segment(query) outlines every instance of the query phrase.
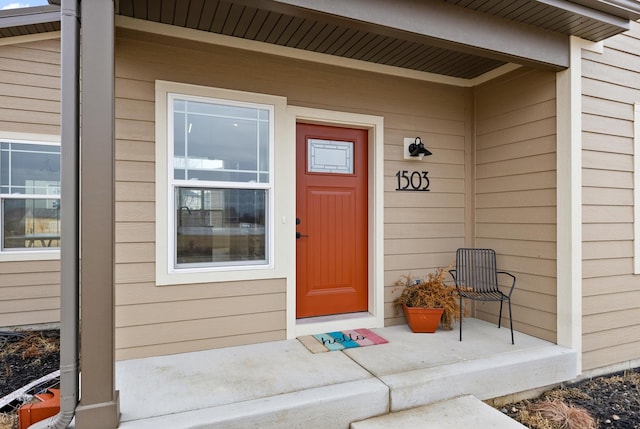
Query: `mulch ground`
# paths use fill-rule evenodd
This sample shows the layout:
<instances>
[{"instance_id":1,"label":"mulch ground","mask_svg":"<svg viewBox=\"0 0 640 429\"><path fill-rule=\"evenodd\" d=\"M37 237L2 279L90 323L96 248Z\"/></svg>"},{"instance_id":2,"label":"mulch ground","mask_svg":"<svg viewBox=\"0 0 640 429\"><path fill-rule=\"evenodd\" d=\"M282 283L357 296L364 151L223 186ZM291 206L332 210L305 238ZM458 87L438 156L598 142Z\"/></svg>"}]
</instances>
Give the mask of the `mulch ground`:
<instances>
[{"instance_id":1,"label":"mulch ground","mask_svg":"<svg viewBox=\"0 0 640 429\"><path fill-rule=\"evenodd\" d=\"M533 429L609 429L640 429L640 368L634 370L595 378L559 387L544 393L541 397L508 405L501 408L504 413ZM585 417L585 412L591 417L591 421Z\"/></svg>"},{"instance_id":2,"label":"mulch ground","mask_svg":"<svg viewBox=\"0 0 640 429\"><path fill-rule=\"evenodd\" d=\"M546 392L538 398L519 402L500 407L501 411L532 429L640 429L640 368L630 371L596 378L562 386ZM23 332L15 336L0 334L0 398L54 371L59 369L59 330L47 330L45 331ZM18 424L16 415L19 404L14 403L0 410L0 429L16 429Z\"/></svg>"},{"instance_id":3,"label":"mulch ground","mask_svg":"<svg viewBox=\"0 0 640 429\"><path fill-rule=\"evenodd\" d=\"M22 332L11 333L5 332L0 332L0 399L5 396L59 369L60 364L59 357L59 330L45 330L44 331ZM0 409L0 429L18 429L17 409L22 404L15 401ZM56 387L57 379L39 388ZM27 393L35 394L40 392L35 390Z\"/></svg>"}]
</instances>

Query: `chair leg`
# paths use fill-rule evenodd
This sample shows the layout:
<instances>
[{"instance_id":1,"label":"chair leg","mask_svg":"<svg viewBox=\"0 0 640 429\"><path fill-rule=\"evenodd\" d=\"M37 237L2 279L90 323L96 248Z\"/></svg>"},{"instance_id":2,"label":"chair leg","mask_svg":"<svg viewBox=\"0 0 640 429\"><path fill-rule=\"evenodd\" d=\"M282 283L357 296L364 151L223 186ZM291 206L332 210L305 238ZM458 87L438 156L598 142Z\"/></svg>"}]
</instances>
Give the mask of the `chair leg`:
<instances>
[{"instance_id":1,"label":"chair leg","mask_svg":"<svg viewBox=\"0 0 640 429\"><path fill-rule=\"evenodd\" d=\"M501 326L501 321L503 305L503 300L500 300L500 309L499 313L498 328L502 327Z\"/></svg>"},{"instance_id":2,"label":"chair leg","mask_svg":"<svg viewBox=\"0 0 640 429\"><path fill-rule=\"evenodd\" d=\"M511 333L512 345L516 344L514 342L513 321L512 318L511 302L509 298L508 303L509 309L510 325Z\"/></svg>"},{"instance_id":3,"label":"chair leg","mask_svg":"<svg viewBox=\"0 0 640 429\"><path fill-rule=\"evenodd\" d=\"M462 341L462 315L463 311L462 306L462 296L460 296L459 301L459 310L460 314L459 323L459 341Z\"/></svg>"}]
</instances>

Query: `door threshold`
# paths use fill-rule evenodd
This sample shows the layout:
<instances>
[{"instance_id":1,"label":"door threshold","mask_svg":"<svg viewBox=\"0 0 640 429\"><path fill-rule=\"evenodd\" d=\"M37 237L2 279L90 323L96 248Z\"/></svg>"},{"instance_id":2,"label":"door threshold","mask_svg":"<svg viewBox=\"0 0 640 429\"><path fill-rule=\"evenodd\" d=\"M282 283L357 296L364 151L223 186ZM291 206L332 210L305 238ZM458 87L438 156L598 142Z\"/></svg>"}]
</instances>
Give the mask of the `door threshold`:
<instances>
[{"instance_id":1,"label":"door threshold","mask_svg":"<svg viewBox=\"0 0 640 429\"><path fill-rule=\"evenodd\" d=\"M380 328L384 325L383 321L368 312L360 312L356 313L352 313L296 319L295 332L295 336L311 335L343 330L365 328Z\"/></svg>"}]
</instances>

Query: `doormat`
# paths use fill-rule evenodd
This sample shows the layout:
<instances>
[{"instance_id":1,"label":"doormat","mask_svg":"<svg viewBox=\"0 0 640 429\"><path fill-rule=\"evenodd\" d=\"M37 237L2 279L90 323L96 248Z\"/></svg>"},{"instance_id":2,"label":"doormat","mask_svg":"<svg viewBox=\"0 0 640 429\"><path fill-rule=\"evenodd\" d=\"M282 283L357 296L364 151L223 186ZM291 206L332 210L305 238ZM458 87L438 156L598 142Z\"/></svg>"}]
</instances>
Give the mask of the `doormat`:
<instances>
[{"instance_id":1,"label":"doormat","mask_svg":"<svg viewBox=\"0 0 640 429\"><path fill-rule=\"evenodd\" d=\"M351 330L339 331L321 334L298 337L298 340L308 349L313 353L319 353L331 351L337 351L352 348L363 347L388 343L388 341L368 329Z\"/></svg>"}]
</instances>

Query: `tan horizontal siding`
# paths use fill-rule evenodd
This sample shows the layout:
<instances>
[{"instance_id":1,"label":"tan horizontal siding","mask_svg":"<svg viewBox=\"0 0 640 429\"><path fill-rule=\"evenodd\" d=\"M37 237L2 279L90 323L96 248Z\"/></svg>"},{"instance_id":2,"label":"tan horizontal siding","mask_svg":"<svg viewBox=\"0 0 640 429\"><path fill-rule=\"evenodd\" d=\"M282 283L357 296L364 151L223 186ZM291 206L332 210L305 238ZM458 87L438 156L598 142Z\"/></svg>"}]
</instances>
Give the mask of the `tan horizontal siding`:
<instances>
[{"instance_id":1,"label":"tan horizontal siding","mask_svg":"<svg viewBox=\"0 0 640 429\"><path fill-rule=\"evenodd\" d=\"M183 285L165 286L156 287L154 282L122 284L117 284L116 305L132 305L143 303L169 302L182 300L189 301L200 299L222 298L268 294L277 294L285 292L285 282L281 279L269 279L269 280L233 282L222 282L214 284L195 284L187 287Z\"/></svg>"},{"instance_id":2,"label":"tan horizontal siding","mask_svg":"<svg viewBox=\"0 0 640 429\"><path fill-rule=\"evenodd\" d=\"M60 113L60 56L59 39L11 45L0 46L0 132L55 135L59 134ZM0 327L59 322L60 266L59 260L32 261L0 262Z\"/></svg>"},{"instance_id":3,"label":"tan horizontal siding","mask_svg":"<svg viewBox=\"0 0 640 429\"><path fill-rule=\"evenodd\" d=\"M594 296L586 296L583 300L583 309L585 316L589 316L595 314L609 313L618 311L629 310L640 310L640 290L612 293Z\"/></svg>"},{"instance_id":4,"label":"tan horizontal siding","mask_svg":"<svg viewBox=\"0 0 640 429\"><path fill-rule=\"evenodd\" d=\"M598 224L583 224L583 241L616 240L624 240L633 239L633 228L631 228L629 224L602 223Z\"/></svg>"},{"instance_id":5,"label":"tan horizontal siding","mask_svg":"<svg viewBox=\"0 0 640 429\"><path fill-rule=\"evenodd\" d=\"M583 323L583 332L587 334L596 332L600 332L602 326L607 326L612 329L616 329L631 326L637 326L640 322L640 312L638 307L632 308L593 314L585 316Z\"/></svg>"},{"instance_id":6,"label":"tan horizontal siding","mask_svg":"<svg viewBox=\"0 0 640 429\"><path fill-rule=\"evenodd\" d=\"M232 344L264 338L285 337L284 280L154 287L155 265L154 195L150 187L155 181L154 83L156 79L284 96L290 105L383 116L385 121L384 139L385 249L385 284L388 291L402 273L414 269L423 273L452 262L454 251L464 243L464 154L468 139L466 124L467 89L428 83L253 53L249 54L229 48L192 44L188 51L171 39L152 40L147 36L119 30L116 58L116 167L117 315L118 359L203 347L218 347L230 344L230 338L240 338ZM243 303L258 302L261 298L276 299L278 306L267 314L279 315L264 326L254 320L242 332L226 332L236 317L246 318ZM431 192L397 192L396 171L429 169ZM166 337L161 334L172 319L170 307L188 319L191 306L199 309L190 320L179 321L185 326L199 326L191 338ZM427 163L407 162L403 155L403 138L420 136L433 154ZM397 317L386 311L387 323L396 323ZM146 336L158 337L148 344ZM256 317L261 314L250 305Z\"/></svg>"},{"instance_id":7,"label":"tan horizontal siding","mask_svg":"<svg viewBox=\"0 0 640 429\"><path fill-rule=\"evenodd\" d=\"M632 31L606 40L602 53L582 51L583 89L583 151L582 155L583 229L583 370L589 370L640 358L640 328L640 278L633 274L633 233L634 229L633 164L633 104L640 101L640 27L633 23Z\"/></svg>"},{"instance_id":8,"label":"tan horizontal siding","mask_svg":"<svg viewBox=\"0 0 640 429\"><path fill-rule=\"evenodd\" d=\"M583 247L583 259L588 260L601 259L604 254L611 258L629 258L633 257L633 241L596 241L594 242L584 242Z\"/></svg>"},{"instance_id":9,"label":"tan horizontal siding","mask_svg":"<svg viewBox=\"0 0 640 429\"><path fill-rule=\"evenodd\" d=\"M485 237L494 239L499 238L521 241L548 241L544 238L555 233L556 228L555 224L532 224L512 223L508 224L490 223L483 223L476 226L477 237Z\"/></svg>"},{"instance_id":10,"label":"tan horizontal siding","mask_svg":"<svg viewBox=\"0 0 640 429\"><path fill-rule=\"evenodd\" d=\"M171 321L149 325L141 325L122 327L117 328L118 334L116 338L116 349L164 344L185 341L191 341L212 338L251 334L281 330L280 327L285 325L285 311L274 311L262 313L233 315L226 317L217 317L202 319L194 319L182 321Z\"/></svg>"},{"instance_id":11,"label":"tan horizontal siding","mask_svg":"<svg viewBox=\"0 0 640 429\"><path fill-rule=\"evenodd\" d=\"M60 297L60 288L58 284L56 283L53 284L20 285L18 285L9 287L5 286L0 289L0 301L13 301L23 299L52 298Z\"/></svg>"},{"instance_id":12,"label":"tan horizontal siding","mask_svg":"<svg viewBox=\"0 0 640 429\"><path fill-rule=\"evenodd\" d=\"M117 327L145 325L202 319L214 317L219 318L243 314L247 315L285 310L285 293L269 294L263 294L258 295L238 296L221 298L199 299L188 302L188 305L176 306L174 302L147 303L122 306L118 306L117 315L118 322Z\"/></svg>"},{"instance_id":13,"label":"tan horizontal siding","mask_svg":"<svg viewBox=\"0 0 640 429\"><path fill-rule=\"evenodd\" d=\"M502 177L476 178L476 189L478 193L493 192L500 192L519 191L541 189L555 188L556 179L556 175L555 171L542 171L533 173L520 174L508 177Z\"/></svg>"},{"instance_id":14,"label":"tan horizontal siding","mask_svg":"<svg viewBox=\"0 0 640 429\"><path fill-rule=\"evenodd\" d=\"M436 223L430 224L430 228L414 229L407 228L407 225L402 223L392 223L387 220L385 223L385 238L395 238L399 239L412 238L437 238L441 237L454 238L460 238L460 231L463 225L459 223Z\"/></svg>"},{"instance_id":15,"label":"tan horizontal siding","mask_svg":"<svg viewBox=\"0 0 640 429\"><path fill-rule=\"evenodd\" d=\"M605 281L598 277L587 278L583 279L583 296L586 297L595 295L614 294L638 290L637 283L633 274L626 274L619 276L610 276L605 279Z\"/></svg>"},{"instance_id":16,"label":"tan horizontal siding","mask_svg":"<svg viewBox=\"0 0 640 429\"><path fill-rule=\"evenodd\" d=\"M594 277L600 278L603 281L607 281L606 277L611 276L617 276L626 274L632 272L633 268L633 260L630 258L625 259L621 258L608 258L609 255L602 255L600 259L587 260L583 261L583 278L586 279Z\"/></svg>"},{"instance_id":17,"label":"tan horizontal siding","mask_svg":"<svg viewBox=\"0 0 640 429\"><path fill-rule=\"evenodd\" d=\"M585 186L583 189L583 204L588 205L596 205L600 204L607 205L617 205L628 206L633 205L633 191L632 189L589 187Z\"/></svg>"},{"instance_id":18,"label":"tan horizontal siding","mask_svg":"<svg viewBox=\"0 0 640 429\"><path fill-rule=\"evenodd\" d=\"M33 309L26 312L25 311L13 313L6 313L0 314L0 328L20 327L23 326L45 324L58 323L60 319L60 312L59 308L52 309L38 310Z\"/></svg>"},{"instance_id":19,"label":"tan horizontal siding","mask_svg":"<svg viewBox=\"0 0 640 429\"><path fill-rule=\"evenodd\" d=\"M211 338L204 338L196 340L181 341L156 345L141 346L126 348L121 348L116 351L116 359L120 360L133 359L166 354L175 354L201 350L207 350L216 348L231 347L249 344L282 340L286 338L286 332L282 330L262 332L247 334L238 334L227 336Z\"/></svg>"},{"instance_id":20,"label":"tan horizontal siding","mask_svg":"<svg viewBox=\"0 0 640 429\"><path fill-rule=\"evenodd\" d=\"M609 366L615 361L620 363L637 360L638 356L638 346L636 341L628 343L618 343L615 345L598 349L590 349L584 352L582 363L584 369L591 369Z\"/></svg>"},{"instance_id":21,"label":"tan horizontal siding","mask_svg":"<svg viewBox=\"0 0 640 429\"><path fill-rule=\"evenodd\" d=\"M521 69L476 88L475 219L475 246L493 248L497 253L498 269L513 273L517 278L513 299L514 324L516 329L551 341L555 341L556 323L556 145L555 74ZM475 307L477 317L497 323L499 305L492 303L478 303ZM508 311L502 311L503 323L508 324Z\"/></svg>"}]
</instances>

